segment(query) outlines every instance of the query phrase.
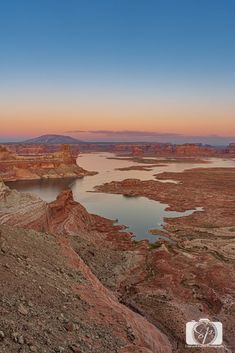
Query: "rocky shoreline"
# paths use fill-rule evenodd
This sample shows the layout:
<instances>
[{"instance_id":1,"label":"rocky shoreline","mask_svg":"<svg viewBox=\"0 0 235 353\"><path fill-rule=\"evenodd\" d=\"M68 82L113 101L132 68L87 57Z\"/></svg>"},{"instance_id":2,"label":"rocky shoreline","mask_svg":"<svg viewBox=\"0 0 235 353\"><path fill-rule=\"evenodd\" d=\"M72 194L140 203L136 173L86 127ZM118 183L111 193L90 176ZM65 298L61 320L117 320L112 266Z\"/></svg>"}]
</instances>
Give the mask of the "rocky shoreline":
<instances>
[{"instance_id":1,"label":"rocky shoreline","mask_svg":"<svg viewBox=\"0 0 235 353\"><path fill-rule=\"evenodd\" d=\"M154 180L142 181L135 179L129 179L118 182L107 183L96 187L96 191L127 195L131 197L142 196L168 204L171 211L183 211L198 207L203 207L203 212L199 211L185 217L165 219L166 223L165 230L174 244L159 242L147 256L140 271L143 277L141 281L136 283L133 279L126 280L122 300L139 312L143 313L150 321L167 330L173 336L177 336L180 352L184 352L183 342L183 321L191 318L206 316L219 319L224 325L224 331L230 346L234 348L234 315L235 281L234 273L235 259L235 177L235 168L203 168L188 170L182 173L167 173L157 174L157 178L164 180L173 179L180 183L162 183ZM174 318L177 318L177 323L172 324L168 319L169 311ZM148 262L149 270L143 270ZM136 271L134 276L138 277Z\"/></svg>"},{"instance_id":2,"label":"rocky shoreline","mask_svg":"<svg viewBox=\"0 0 235 353\"><path fill-rule=\"evenodd\" d=\"M83 178L81 177L97 174L93 171L87 171L76 164L76 156L65 146L60 147L61 149L57 152L51 153L47 153L40 155L27 156L27 155L22 156L12 152L6 148L0 146L0 178L4 181L32 180L47 179L70 178Z\"/></svg>"}]
</instances>

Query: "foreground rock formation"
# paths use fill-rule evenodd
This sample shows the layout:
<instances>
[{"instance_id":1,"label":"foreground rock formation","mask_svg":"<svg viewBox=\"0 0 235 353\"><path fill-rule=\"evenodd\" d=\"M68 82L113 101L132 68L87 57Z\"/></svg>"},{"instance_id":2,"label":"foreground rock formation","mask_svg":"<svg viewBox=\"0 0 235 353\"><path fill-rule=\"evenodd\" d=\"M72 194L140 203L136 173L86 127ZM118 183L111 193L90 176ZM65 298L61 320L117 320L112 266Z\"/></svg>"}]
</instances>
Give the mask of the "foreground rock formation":
<instances>
[{"instance_id":1,"label":"foreground rock formation","mask_svg":"<svg viewBox=\"0 0 235 353\"><path fill-rule=\"evenodd\" d=\"M106 236L98 231L101 224L106 227L106 233L113 232L112 222L89 214L81 205L73 201L70 190L62 193L54 203L46 204L30 194L19 194L1 184L0 195L1 208L0 219L0 225L1 307L1 331L0 348L1 352L88 352L157 353L172 352L171 344L165 335L143 317L119 303L118 299L109 289L105 288L78 254L75 245L80 242L87 239L87 231L90 230L90 236L98 237L104 241ZM43 233L39 232L33 229L43 230Z\"/></svg>"},{"instance_id":2,"label":"foreground rock formation","mask_svg":"<svg viewBox=\"0 0 235 353\"><path fill-rule=\"evenodd\" d=\"M235 345L235 271L235 201L234 168L207 168L189 170L182 173L163 173L156 178L178 180L178 184L130 179L98 186L97 191L124 194L130 196L143 196L170 204L168 209L180 211L203 206L203 211L184 217L167 220L164 234L174 242L162 241L149 245L147 241L133 242L128 234L110 220L89 214L83 206L73 200L71 191L67 190L59 195L56 201L48 204L29 194L20 194L2 185L0 191L1 254L1 290L4 300L1 314L4 338L0 344L0 352L14 352L30 350L33 345L38 352L101 352L143 353L168 352L181 353L202 351L208 353L233 353ZM224 327L224 348L185 348L185 322L204 317L221 321Z\"/></svg>"},{"instance_id":3,"label":"foreground rock formation","mask_svg":"<svg viewBox=\"0 0 235 353\"><path fill-rule=\"evenodd\" d=\"M25 156L19 155L11 151L5 147L0 147L0 178L5 181L26 180L54 178L69 178L82 177L86 175L92 175L96 172L89 172L78 166L76 162L76 158L77 154L73 154L70 150L68 145L64 145L59 151L52 153L45 153L41 154L43 148L40 149L38 145L36 149L29 148L30 154ZM35 153L32 156L31 153Z\"/></svg>"}]
</instances>

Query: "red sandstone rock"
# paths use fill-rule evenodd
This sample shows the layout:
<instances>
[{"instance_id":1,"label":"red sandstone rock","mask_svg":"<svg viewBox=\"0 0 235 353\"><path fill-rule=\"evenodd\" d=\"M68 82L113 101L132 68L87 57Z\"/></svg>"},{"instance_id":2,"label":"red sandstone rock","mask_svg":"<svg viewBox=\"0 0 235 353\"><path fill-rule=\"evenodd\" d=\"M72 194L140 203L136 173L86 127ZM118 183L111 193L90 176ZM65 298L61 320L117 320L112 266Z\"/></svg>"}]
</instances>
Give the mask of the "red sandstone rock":
<instances>
[{"instance_id":1,"label":"red sandstone rock","mask_svg":"<svg viewBox=\"0 0 235 353\"><path fill-rule=\"evenodd\" d=\"M96 172L89 172L78 166L76 162L76 158L74 154L69 150L68 146L63 145L60 151L54 153L34 156L32 157L18 156L8 151L3 148L2 153L0 150L0 176L4 181L21 180L28 180L48 178L82 177L86 175L92 175Z\"/></svg>"},{"instance_id":2,"label":"red sandstone rock","mask_svg":"<svg viewBox=\"0 0 235 353\"><path fill-rule=\"evenodd\" d=\"M65 191L53 202L48 205L41 201L40 207L44 211L43 215L46 216L46 221L43 225L45 231L49 232L56 237L64 256L66 263L74 270L81 274L84 279L82 284L78 282L74 290L84 302L88 303L88 308L86 312L86 318L98 325L108 325L113 331L118 339L122 339L124 349L125 345L130 350L136 349L136 352L165 353L172 353L171 345L166 336L150 323L142 316L134 312L119 302L117 298L111 291L104 287L81 258L75 251L70 242L75 235L78 240L80 235L87 231L90 225L94 224L93 216L89 215L83 206L73 201L71 191ZM38 204L39 200L28 194L19 193L10 190L2 184L1 189L0 199L4 206L0 215L0 223L3 223L33 229L39 225L35 221L38 216L38 223L42 218L36 209L31 207L33 202ZM133 343L130 343L128 337L124 334L127 325L133 333ZM24 219L20 223L20 218L24 213ZM32 222L32 212L34 215L34 222ZM99 313L103 316L99 318ZM24 210L23 214L20 209ZM93 235L98 234L94 232ZM18 206L18 212L16 212Z\"/></svg>"},{"instance_id":3,"label":"red sandstone rock","mask_svg":"<svg viewBox=\"0 0 235 353\"><path fill-rule=\"evenodd\" d=\"M81 152L102 151L118 153L125 155L132 155L137 157L142 155L147 156L184 157L211 157L215 156L220 157L235 157L234 143L231 143L227 148L221 149L207 145L190 143L184 144L158 143L134 144L96 144L78 144L70 145L70 149L73 156L76 157ZM6 144L7 149L21 156L42 156L51 153L57 152L61 150L61 145L52 144L54 145L26 144Z\"/></svg>"},{"instance_id":4,"label":"red sandstone rock","mask_svg":"<svg viewBox=\"0 0 235 353\"><path fill-rule=\"evenodd\" d=\"M177 243L160 245L150 250L147 243L133 244L125 237L122 242L115 227L111 233L112 222L89 214L84 207L73 201L71 191L66 191L60 194L56 201L43 207L34 200L35 207L43 208L46 220L44 230L55 235L71 268L78 269L85 279L85 283L76 287L80 297L90 305L87 315L99 324L104 322L112 328L120 319L122 323L114 333L123 338L123 320L126 320L135 336L135 341L123 347L123 352L168 352L169 346L156 329L160 328L166 333L175 353L187 352L185 345L185 322L207 316L212 319L217 319L223 321L226 348L221 348L221 352L233 352L228 348L234 345L234 326L233 304L235 296L234 261L234 191L234 169L213 168L192 170L181 173L163 173L159 178L179 180L179 184L164 184L153 180L147 181L128 179L122 182L114 182L106 184L100 190L110 192L144 196L170 204L171 209L183 210L198 206L206 207L204 212L197 212L193 215L177 219L167 219L169 236ZM9 210L5 219L6 206L0 218L0 222L17 224L23 214L15 212L21 203L20 199L16 202L12 199L10 208L16 205L14 211ZM26 215L31 213L30 199L27 205L27 198L22 202L25 220L20 223L24 227L37 226L39 222ZM137 315L118 302L117 298L142 315ZM2 197L7 206L10 197L7 192ZM112 288L116 295L102 285ZM214 352L206 347L203 352ZM142 321L144 316L148 321ZM102 316L97 315L102 311ZM30 222L27 226L27 218Z\"/></svg>"},{"instance_id":5,"label":"red sandstone rock","mask_svg":"<svg viewBox=\"0 0 235 353\"><path fill-rule=\"evenodd\" d=\"M132 155L135 156L142 156L144 153L143 149L140 147L135 146L135 147L132 148Z\"/></svg>"},{"instance_id":6,"label":"red sandstone rock","mask_svg":"<svg viewBox=\"0 0 235 353\"><path fill-rule=\"evenodd\" d=\"M10 160L14 160L16 159L16 155L11 151L5 147L0 145L0 161Z\"/></svg>"},{"instance_id":7,"label":"red sandstone rock","mask_svg":"<svg viewBox=\"0 0 235 353\"><path fill-rule=\"evenodd\" d=\"M231 145L230 143L226 150L227 153L231 156L235 156L235 143L231 143Z\"/></svg>"}]
</instances>

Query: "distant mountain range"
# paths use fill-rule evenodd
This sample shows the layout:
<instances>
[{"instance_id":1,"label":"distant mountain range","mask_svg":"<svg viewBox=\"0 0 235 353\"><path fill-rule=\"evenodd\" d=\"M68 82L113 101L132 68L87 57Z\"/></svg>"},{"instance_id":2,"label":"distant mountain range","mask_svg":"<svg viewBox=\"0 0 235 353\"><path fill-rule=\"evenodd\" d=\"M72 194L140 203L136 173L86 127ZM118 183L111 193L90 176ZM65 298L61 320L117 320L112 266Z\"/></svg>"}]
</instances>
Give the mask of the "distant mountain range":
<instances>
[{"instance_id":1,"label":"distant mountain range","mask_svg":"<svg viewBox=\"0 0 235 353\"><path fill-rule=\"evenodd\" d=\"M30 144L73 144L86 143L86 142L79 140L70 136L61 135L51 134L46 134L48 135L44 135L21 142L21 143Z\"/></svg>"}]
</instances>

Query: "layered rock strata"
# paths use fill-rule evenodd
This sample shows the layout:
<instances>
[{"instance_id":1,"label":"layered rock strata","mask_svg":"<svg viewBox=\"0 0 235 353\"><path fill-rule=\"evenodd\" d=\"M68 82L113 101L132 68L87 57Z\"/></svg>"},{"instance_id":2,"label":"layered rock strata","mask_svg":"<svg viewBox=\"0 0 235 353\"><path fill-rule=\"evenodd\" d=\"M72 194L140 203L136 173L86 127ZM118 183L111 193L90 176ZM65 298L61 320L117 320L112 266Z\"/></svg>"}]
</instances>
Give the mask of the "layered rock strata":
<instances>
[{"instance_id":1,"label":"layered rock strata","mask_svg":"<svg viewBox=\"0 0 235 353\"><path fill-rule=\"evenodd\" d=\"M84 207L73 201L70 190L62 193L55 202L48 204L29 194L19 194L1 184L0 195L1 208L0 221L0 237L1 251L0 255L1 277L1 329L3 334L0 343L1 352L35 351L52 352L101 352L105 353L118 352L157 353L172 352L171 344L165 335L142 316L134 312L119 302L116 296L99 281L75 250L71 243L74 236L78 242L87 239L86 233L90 228L90 236L96 236L99 231L99 224L96 229L97 217L88 214ZM107 233L112 227L112 222L104 220ZM33 229L41 229L44 233L39 233ZM33 220L30 213L34 214Z\"/></svg>"},{"instance_id":2,"label":"layered rock strata","mask_svg":"<svg viewBox=\"0 0 235 353\"><path fill-rule=\"evenodd\" d=\"M21 156L14 153L8 150L4 147L1 148L0 153L0 177L4 181L27 180L39 179L56 178L70 178L83 177L87 175L94 175L96 172L90 172L85 170L76 164L76 157L65 145L61 150L57 152L49 154L38 155L28 156Z\"/></svg>"}]
</instances>

